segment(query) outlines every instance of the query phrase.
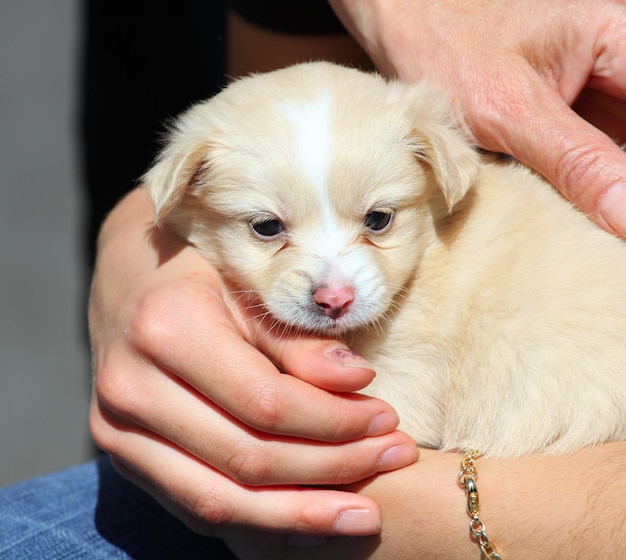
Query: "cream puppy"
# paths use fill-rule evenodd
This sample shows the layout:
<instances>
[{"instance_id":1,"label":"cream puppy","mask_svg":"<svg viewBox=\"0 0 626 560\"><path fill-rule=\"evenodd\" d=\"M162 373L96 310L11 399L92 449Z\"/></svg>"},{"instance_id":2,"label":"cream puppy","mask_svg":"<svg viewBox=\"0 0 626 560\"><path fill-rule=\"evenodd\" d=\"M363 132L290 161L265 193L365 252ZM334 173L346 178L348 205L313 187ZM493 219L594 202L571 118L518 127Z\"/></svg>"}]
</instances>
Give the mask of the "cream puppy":
<instances>
[{"instance_id":1,"label":"cream puppy","mask_svg":"<svg viewBox=\"0 0 626 560\"><path fill-rule=\"evenodd\" d=\"M475 448L492 455L512 455L543 451L559 452L626 437L626 245L590 222L526 167L477 154L454 125L447 104L425 86L389 83L378 76L325 63L310 63L236 81L213 99L192 108L180 117L160 157L144 179L160 221L169 223L223 272L234 293L244 293L274 327L342 337L376 367L377 378L365 392L393 403L401 418L401 426L421 445L449 450Z\"/></svg>"}]
</instances>

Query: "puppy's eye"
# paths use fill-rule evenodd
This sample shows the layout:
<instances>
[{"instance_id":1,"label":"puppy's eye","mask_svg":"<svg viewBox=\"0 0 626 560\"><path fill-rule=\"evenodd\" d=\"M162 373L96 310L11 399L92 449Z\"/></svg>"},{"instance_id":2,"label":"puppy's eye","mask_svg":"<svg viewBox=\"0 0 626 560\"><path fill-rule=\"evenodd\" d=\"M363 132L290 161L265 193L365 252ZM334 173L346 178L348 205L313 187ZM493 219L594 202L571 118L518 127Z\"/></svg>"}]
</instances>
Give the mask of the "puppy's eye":
<instances>
[{"instance_id":1,"label":"puppy's eye","mask_svg":"<svg viewBox=\"0 0 626 560\"><path fill-rule=\"evenodd\" d=\"M366 214L364 221L364 225L369 229L376 232L380 232L386 229L390 225L392 218L393 214L390 212L377 211L373 211Z\"/></svg>"},{"instance_id":2,"label":"puppy's eye","mask_svg":"<svg viewBox=\"0 0 626 560\"><path fill-rule=\"evenodd\" d=\"M262 239L271 239L281 234L285 229L283 224L278 219L264 218L259 218L250 221L250 226L255 234Z\"/></svg>"}]
</instances>

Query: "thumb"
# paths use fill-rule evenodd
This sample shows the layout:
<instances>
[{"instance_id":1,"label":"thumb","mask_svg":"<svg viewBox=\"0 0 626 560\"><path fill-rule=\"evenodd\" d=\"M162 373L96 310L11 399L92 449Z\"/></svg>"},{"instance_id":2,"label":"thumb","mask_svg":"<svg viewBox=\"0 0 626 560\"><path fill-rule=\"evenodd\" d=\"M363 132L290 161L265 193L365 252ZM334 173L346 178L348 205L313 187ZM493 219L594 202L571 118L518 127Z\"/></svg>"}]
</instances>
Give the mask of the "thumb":
<instances>
[{"instance_id":1,"label":"thumb","mask_svg":"<svg viewBox=\"0 0 626 560\"><path fill-rule=\"evenodd\" d=\"M286 372L318 387L334 392L350 392L362 389L371 383L375 375L373 368L365 359L353 351L342 341L335 339L318 338L311 335L301 335L297 336L287 335L278 336L268 333L255 343L258 348Z\"/></svg>"},{"instance_id":2,"label":"thumb","mask_svg":"<svg viewBox=\"0 0 626 560\"><path fill-rule=\"evenodd\" d=\"M245 339L283 371L297 378L327 391L343 393L361 390L371 383L375 376L374 368L368 361L352 350L342 340L289 329L286 325L280 324L264 309L259 313L259 305L252 294L248 294L251 300L240 296L233 301L226 292L223 297L229 304L231 316Z\"/></svg>"},{"instance_id":3,"label":"thumb","mask_svg":"<svg viewBox=\"0 0 626 560\"><path fill-rule=\"evenodd\" d=\"M582 118L566 104L556 92L549 90L540 95L542 102L529 108L523 116L523 122L507 127L503 144L509 146L509 154L539 172L567 198L603 228L626 238L626 155L615 142L600 130Z\"/></svg>"}]
</instances>

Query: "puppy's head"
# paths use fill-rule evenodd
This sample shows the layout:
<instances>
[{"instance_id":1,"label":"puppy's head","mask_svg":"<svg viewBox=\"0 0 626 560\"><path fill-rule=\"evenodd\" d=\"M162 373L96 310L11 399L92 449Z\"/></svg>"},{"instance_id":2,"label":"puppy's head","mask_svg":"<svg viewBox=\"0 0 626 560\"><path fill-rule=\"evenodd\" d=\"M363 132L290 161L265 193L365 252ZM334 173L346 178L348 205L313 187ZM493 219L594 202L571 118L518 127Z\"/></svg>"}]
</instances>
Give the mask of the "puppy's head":
<instances>
[{"instance_id":1,"label":"puppy's head","mask_svg":"<svg viewBox=\"0 0 626 560\"><path fill-rule=\"evenodd\" d=\"M179 120L155 166L145 175L145 183L156 207L158 221L167 221L221 270L237 289L247 290L258 297L272 318L294 328L328 334L339 334L379 320L391 308L415 274L426 246L434 239L436 224L462 199L474 181L478 168L478 156L450 123L447 108L425 87L386 83L381 77L324 63L312 63L242 79L212 99L189 110Z\"/></svg>"}]
</instances>

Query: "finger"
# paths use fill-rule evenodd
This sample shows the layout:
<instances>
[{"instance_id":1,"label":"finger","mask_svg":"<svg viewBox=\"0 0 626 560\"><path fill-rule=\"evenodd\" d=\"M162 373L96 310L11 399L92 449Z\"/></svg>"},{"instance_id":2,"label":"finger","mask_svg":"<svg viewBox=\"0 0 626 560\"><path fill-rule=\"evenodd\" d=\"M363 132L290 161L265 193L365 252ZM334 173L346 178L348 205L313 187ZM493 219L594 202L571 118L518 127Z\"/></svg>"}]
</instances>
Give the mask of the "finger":
<instances>
[{"instance_id":1,"label":"finger","mask_svg":"<svg viewBox=\"0 0 626 560\"><path fill-rule=\"evenodd\" d=\"M397 416L391 405L372 398L345 398L319 389L289 375L280 374L275 365L255 348L244 341L224 309L219 296L211 293L205 286L199 287L188 281L180 290L163 294L155 290L137 313L127 334L130 344L143 354L147 363L154 361L164 370L171 371L213 402L247 425L263 432L326 441L347 441L367 435L377 435L392 431L398 424ZM111 377L116 374L115 357L109 355ZM346 367L346 371L350 373L357 369Z\"/></svg>"},{"instance_id":2,"label":"finger","mask_svg":"<svg viewBox=\"0 0 626 560\"><path fill-rule=\"evenodd\" d=\"M418 456L415 444L406 434L397 431L378 437L369 437L351 441L341 446L294 438L276 437L271 438L238 422L194 389L181 383L179 379L165 372L154 372L149 381L143 384L128 385L122 375L116 380L109 376L100 376L97 380L97 391L93 401L98 415L91 430L100 446L115 455L120 452L116 441L109 441L107 427L126 424L139 425L184 449L239 482L248 485L289 484L294 483L319 484L343 484L357 481L383 471L393 470L415 462ZM124 391L117 387L115 383L124 383Z\"/></svg>"},{"instance_id":3,"label":"finger","mask_svg":"<svg viewBox=\"0 0 626 560\"><path fill-rule=\"evenodd\" d=\"M365 359L348 348L344 341L303 334L295 334L285 327L276 327L273 320L266 320L265 314L261 314L261 320L259 320L258 305L252 304L248 305L242 297L237 297L230 306L232 318L248 341L266 355L284 371L321 388L336 392L350 392L362 389L371 383L375 375L373 368ZM232 299L225 293L226 302Z\"/></svg>"},{"instance_id":4,"label":"finger","mask_svg":"<svg viewBox=\"0 0 626 560\"><path fill-rule=\"evenodd\" d=\"M321 338L301 336L278 336L272 333L267 333L255 345L286 372L317 387L336 392L351 392L363 389L372 382L375 376L375 372L371 364L341 341Z\"/></svg>"},{"instance_id":5,"label":"finger","mask_svg":"<svg viewBox=\"0 0 626 560\"><path fill-rule=\"evenodd\" d=\"M113 460L123 475L152 495L167 509L198 533L215 536L233 536L233 530L280 532L284 534L356 535L376 534L380 529L380 511L371 500L353 493L313 488L281 486L262 488L249 488L238 484L167 442L155 440L140 431L130 430L125 432L116 430L116 438L120 439L120 448L133 451L132 455L127 454Z\"/></svg>"},{"instance_id":6,"label":"finger","mask_svg":"<svg viewBox=\"0 0 626 560\"><path fill-rule=\"evenodd\" d=\"M484 119L474 126L478 142L505 152L538 171L564 195L605 229L626 236L626 155L608 136L580 117L561 99L560 95L544 85L541 79L533 73L528 79L524 91L513 93L507 105L491 112L492 120Z\"/></svg>"},{"instance_id":7,"label":"finger","mask_svg":"<svg viewBox=\"0 0 626 560\"><path fill-rule=\"evenodd\" d=\"M585 121L568 108L561 108L562 113L552 119L554 128L550 130L544 130L538 139L537 145L552 146L552 150L547 150L541 155L536 153L536 147L530 150L536 169L560 190L562 194L605 229L626 237L626 155L614 141L599 130Z\"/></svg>"}]
</instances>

